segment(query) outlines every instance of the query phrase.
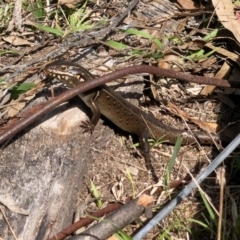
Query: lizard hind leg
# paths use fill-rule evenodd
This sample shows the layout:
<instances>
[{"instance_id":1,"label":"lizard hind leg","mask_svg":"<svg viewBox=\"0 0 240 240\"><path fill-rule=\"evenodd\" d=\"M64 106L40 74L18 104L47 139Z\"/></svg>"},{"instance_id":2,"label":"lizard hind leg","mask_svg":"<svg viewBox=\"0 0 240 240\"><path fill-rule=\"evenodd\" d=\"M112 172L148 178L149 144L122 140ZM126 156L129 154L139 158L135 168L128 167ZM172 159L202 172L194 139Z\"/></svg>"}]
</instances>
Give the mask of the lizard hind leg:
<instances>
[{"instance_id":1,"label":"lizard hind leg","mask_svg":"<svg viewBox=\"0 0 240 240\"><path fill-rule=\"evenodd\" d=\"M142 133L138 135L141 148L141 151L146 161L146 163L147 165L150 161L150 153L149 155L150 150L150 146L148 140L148 135L149 137L148 130L147 128L141 132Z\"/></svg>"},{"instance_id":2,"label":"lizard hind leg","mask_svg":"<svg viewBox=\"0 0 240 240\"><path fill-rule=\"evenodd\" d=\"M150 156L150 145L148 141L149 133L149 131L147 127L140 133L138 135L139 140L141 147L141 152L144 157L147 170L148 170L152 173L153 179L156 183L158 180L158 178L156 174L152 165L151 159Z\"/></svg>"},{"instance_id":3,"label":"lizard hind leg","mask_svg":"<svg viewBox=\"0 0 240 240\"><path fill-rule=\"evenodd\" d=\"M150 156L150 145L148 141L149 133L148 128L146 128L139 134L138 135L141 148L141 152L144 157L145 160L146 168L152 173L153 179L156 182L158 182L158 178L156 174L155 173L154 168L153 168Z\"/></svg>"}]
</instances>

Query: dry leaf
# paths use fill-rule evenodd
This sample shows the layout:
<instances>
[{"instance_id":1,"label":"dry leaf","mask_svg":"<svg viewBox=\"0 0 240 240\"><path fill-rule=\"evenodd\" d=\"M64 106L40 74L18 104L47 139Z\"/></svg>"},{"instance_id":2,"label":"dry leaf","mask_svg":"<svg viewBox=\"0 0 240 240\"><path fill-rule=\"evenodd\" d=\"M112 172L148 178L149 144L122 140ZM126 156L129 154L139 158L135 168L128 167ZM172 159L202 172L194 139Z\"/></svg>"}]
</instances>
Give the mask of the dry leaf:
<instances>
[{"instance_id":1,"label":"dry leaf","mask_svg":"<svg viewBox=\"0 0 240 240\"><path fill-rule=\"evenodd\" d=\"M21 110L25 107L26 103L27 102L21 102L14 104L14 106L9 107L8 116L11 117L16 116L19 112Z\"/></svg>"},{"instance_id":2,"label":"dry leaf","mask_svg":"<svg viewBox=\"0 0 240 240\"><path fill-rule=\"evenodd\" d=\"M196 5L197 1L187 0L178 0L177 2L181 5L183 9L188 10L194 10L200 7Z\"/></svg>"},{"instance_id":3,"label":"dry leaf","mask_svg":"<svg viewBox=\"0 0 240 240\"><path fill-rule=\"evenodd\" d=\"M84 1L82 0L59 0L58 3L60 5L65 5L70 8L75 8L75 5L78 3Z\"/></svg>"},{"instance_id":4,"label":"dry leaf","mask_svg":"<svg viewBox=\"0 0 240 240\"><path fill-rule=\"evenodd\" d=\"M119 237L114 235L113 235L106 240L119 240Z\"/></svg>"},{"instance_id":5,"label":"dry leaf","mask_svg":"<svg viewBox=\"0 0 240 240\"><path fill-rule=\"evenodd\" d=\"M30 45L31 47L32 43L24 39L20 38L16 36L10 36L8 37L3 37L3 40L15 46Z\"/></svg>"},{"instance_id":6,"label":"dry leaf","mask_svg":"<svg viewBox=\"0 0 240 240\"><path fill-rule=\"evenodd\" d=\"M231 69L228 63L226 62L225 61L221 68L215 76L217 78L221 79L225 78L227 74L228 74ZM212 86L208 85L209 86L204 87L201 92L201 96L202 95L206 96L209 95L215 90L216 86Z\"/></svg>"},{"instance_id":7,"label":"dry leaf","mask_svg":"<svg viewBox=\"0 0 240 240\"><path fill-rule=\"evenodd\" d=\"M230 30L234 35L238 41L239 43L240 41L240 26L239 22L234 13L234 5L231 0L212 0L213 5L215 9L217 15L220 21L226 29Z\"/></svg>"},{"instance_id":8,"label":"dry leaf","mask_svg":"<svg viewBox=\"0 0 240 240\"><path fill-rule=\"evenodd\" d=\"M12 94L8 93L1 99L0 104L0 105L4 105L5 104L10 100L11 95Z\"/></svg>"},{"instance_id":9,"label":"dry leaf","mask_svg":"<svg viewBox=\"0 0 240 240\"><path fill-rule=\"evenodd\" d=\"M117 200L119 201L120 200L122 196L124 191L123 188L123 182L124 178L122 177L119 182L115 183L112 188L112 190L111 188L113 194L116 199Z\"/></svg>"},{"instance_id":10,"label":"dry leaf","mask_svg":"<svg viewBox=\"0 0 240 240\"><path fill-rule=\"evenodd\" d=\"M219 47L215 47L214 45L210 43L206 43L206 45L205 46L209 48L214 50L216 52L224 56L225 56L229 59L230 59L235 62L240 66L240 62L239 55L236 54L225 49ZM240 28L240 25L239 26Z\"/></svg>"},{"instance_id":11,"label":"dry leaf","mask_svg":"<svg viewBox=\"0 0 240 240\"><path fill-rule=\"evenodd\" d=\"M170 108L175 110L178 115L194 123L200 127L201 128L205 130L207 130L211 132L216 133L217 131L218 125L215 123L204 122L197 119L195 119L191 117L184 112L177 108L177 106L171 103L168 103L168 107L170 107Z\"/></svg>"},{"instance_id":12,"label":"dry leaf","mask_svg":"<svg viewBox=\"0 0 240 240\"><path fill-rule=\"evenodd\" d=\"M140 171L136 168L131 166L129 166L126 171L129 171L130 174L134 176L137 176L139 172Z\"/></svg>"}]
</instances>

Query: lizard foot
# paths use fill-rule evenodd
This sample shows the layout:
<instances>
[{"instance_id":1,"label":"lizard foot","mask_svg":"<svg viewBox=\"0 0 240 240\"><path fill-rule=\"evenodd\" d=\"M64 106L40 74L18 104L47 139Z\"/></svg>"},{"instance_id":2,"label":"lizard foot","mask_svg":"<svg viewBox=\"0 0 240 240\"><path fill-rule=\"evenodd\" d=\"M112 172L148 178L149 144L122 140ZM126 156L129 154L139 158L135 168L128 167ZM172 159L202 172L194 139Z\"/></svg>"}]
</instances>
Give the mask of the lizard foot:
<instances>
[{"instance_id":1,"label":"lizard foot","mask_svg":"<svg viewBox=\"0 0 240 240\"><path fill-rule=\"evenodd\" d=\"M93 124L88 120L84 121L83 121L81 125L79 126L83 128L83 133L87 132L91 132L89 133L92 134L94 130L95 126L94 124Z\"/></svg>"}]
</instances>

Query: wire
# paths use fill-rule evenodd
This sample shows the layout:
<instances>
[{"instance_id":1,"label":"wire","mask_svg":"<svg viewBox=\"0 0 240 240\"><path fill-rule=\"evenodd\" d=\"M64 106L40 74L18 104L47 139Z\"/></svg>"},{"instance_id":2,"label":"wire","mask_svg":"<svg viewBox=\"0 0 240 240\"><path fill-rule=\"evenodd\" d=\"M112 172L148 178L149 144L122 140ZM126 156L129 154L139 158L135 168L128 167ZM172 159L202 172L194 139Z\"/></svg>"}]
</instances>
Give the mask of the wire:
<instances>
[{"instance_id":1,"label":"wire","mask_svg":"<svg viewBox=\"0 0 240 240\"><path fill-rule=\"evenodd\" d=\"M193 181L186 186L186 188L181 191L173 200L156 215L153 219L149 221L147 225L142 228L133 238L133 240L139 240L141 239L155 226L165 217L185 198L191 193L193 189L194 189L210 174L231 154L240 143L240 134L239 134L209 165L208 166L196 179L197 180Z\"/></svg>"}]
</instances>

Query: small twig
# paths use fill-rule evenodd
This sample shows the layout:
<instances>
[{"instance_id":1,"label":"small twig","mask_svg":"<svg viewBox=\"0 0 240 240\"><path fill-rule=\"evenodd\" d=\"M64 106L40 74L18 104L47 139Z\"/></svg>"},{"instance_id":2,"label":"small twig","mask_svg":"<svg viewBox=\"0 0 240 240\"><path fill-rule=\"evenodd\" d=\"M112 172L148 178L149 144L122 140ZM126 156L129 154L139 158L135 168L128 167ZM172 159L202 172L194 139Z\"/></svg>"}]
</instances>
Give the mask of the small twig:
<instances>
[{"instance_id":1,"label":"small twig","mask_svg":"<svg viewBox=\"0 0 240 240\"><path fill-rule=\"evenodd\" d=\"M225 169L224 167L220 167L218 172L216 181L217 180L220 186L220 193L219 210L218 226L217 239L217 240L221 240L222 238L222 226L223 210L223 203L224 191L226 184L225 173Z\"/></svg>"},{"instance_id":2,"label":"small twig","mask_svg":"<svg viewBox=\"0 0 240 240\"><path fill-rule=\"evenodd\" d=\"M3 216L3 217L7 223L8 226L15 240L17 240L17 237L14 232L5 214L3 210L2 211L2 207L0 207L0 210Z\"/></svg>"}]
</instances>

